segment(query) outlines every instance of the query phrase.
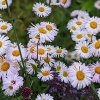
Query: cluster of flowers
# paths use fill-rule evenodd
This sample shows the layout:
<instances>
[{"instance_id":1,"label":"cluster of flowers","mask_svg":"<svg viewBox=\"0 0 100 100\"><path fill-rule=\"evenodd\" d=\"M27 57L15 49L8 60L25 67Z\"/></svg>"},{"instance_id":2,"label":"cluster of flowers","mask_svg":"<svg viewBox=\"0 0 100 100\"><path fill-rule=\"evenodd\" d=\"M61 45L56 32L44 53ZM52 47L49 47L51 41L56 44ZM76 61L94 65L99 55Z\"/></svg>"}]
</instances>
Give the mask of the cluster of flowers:
<instances>
[{"instance_id":1,"label":"cluster of flowers","mask_svg":"<svg viewBox=\"0 0 100 100\"><path fill-rule=\"evenodd\" d=\"M26 48L20 43L19 45L23 59L25 64L26 72L31 75L36 73L34 67L39 67L40 71L37 72L37 76L40 80L44 82L48 81L53 80L54 76L53 73L56 72L56 73L60 79L60 81L66 83L70 84L75 88L80 89L85 88L85 87L90 85L92 81L93 82L100 83L100 62L98 62L88 65L83 64L85 63L77 62L73 62L72 66L67 67L65 63L60 61L57 61L56 58L60 58L61 57L66 59L66 55L68 55L69 54L67 50L58 46L55 47L50 45L46 45L45 46L46 42L51 42L56 38L54 37L58 34L58 30L56 24L51 22L47 22L43 21L44 22L37 23L36 25L32 24L27 29L30 40L29 41ZM22 65L20 54L17 43L11 43L9 37L5 35L12 29L12 25L11 24L6 22L1 19L0 24L0 57L1 55L0 62L0 74L1 80L3 83L2 90L4 90L4 94L9 96L13 96L20 87L23 86L24 82L24 78L20 76L19 75L20 65ZM87 12L76 10L71 13L71 16L76 17L68 22L67 28L69 29L72 34L72 38L76 43L74 55L77 59L78 60L81 58L88 58L92 56L96 57L100 57L100 40L96 40L96 36L100 31L100 18L96 17L91 18ZM33 10L37 16L41 17L45 17L49 15L52 11L50 7L45 5L44 3L38 2L40 3L35 3L33 6ZM36 100L54 100L53 96L52 95L43 93L44 94L38 94ZM68 0L60 0L61 3L66 4ZM98 95L100 98L100 88L98 91ZM9 0L8 3L9 5Z\"/></svg>"}]
</instances>

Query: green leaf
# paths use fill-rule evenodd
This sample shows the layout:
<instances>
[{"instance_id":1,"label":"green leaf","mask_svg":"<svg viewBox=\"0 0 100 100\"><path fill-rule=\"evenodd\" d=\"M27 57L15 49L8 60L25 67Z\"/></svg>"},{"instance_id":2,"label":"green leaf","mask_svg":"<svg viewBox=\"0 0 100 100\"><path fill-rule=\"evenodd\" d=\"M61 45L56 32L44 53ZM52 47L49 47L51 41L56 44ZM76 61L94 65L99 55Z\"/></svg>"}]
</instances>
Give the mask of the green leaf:
<instances>
[{"instance_id":1,"label":"green leaf","mask_svg":"<svg viewBox=\"0 0 100 100\"><path fill-rule=\"evenodd\" d=\"M87 10L89 13L94 7L95 0L89 0L87 1L83 4L82 10Z\"/></svg>"}]
</instances>

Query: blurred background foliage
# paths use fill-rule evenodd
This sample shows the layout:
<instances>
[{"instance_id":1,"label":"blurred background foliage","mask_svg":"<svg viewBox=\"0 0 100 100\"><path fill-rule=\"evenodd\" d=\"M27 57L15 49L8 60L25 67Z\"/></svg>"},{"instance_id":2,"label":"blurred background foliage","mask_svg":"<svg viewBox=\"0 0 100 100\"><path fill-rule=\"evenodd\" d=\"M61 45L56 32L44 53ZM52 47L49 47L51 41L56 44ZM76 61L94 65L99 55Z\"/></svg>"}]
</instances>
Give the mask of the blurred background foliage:
<instances>
[{"instance_id":1,"label":"blurred background foliage","mask_svg":"<svg viewBox=\"0 0 100 100\"><path fill-rule=\"evenodd\" d=\"M70 32L69 31L66 27L69 20L73 18L70 17L70 13L74 10L83 10L89 12L90 15L92 16L96 16L100 17L99 10L97 10L94 6L94 4L95 0L72 0L72 2L69 8L66 8L66 9L61 6L60 7L58 6L51 6L52 8L52 12L48 17L44 18L40 18L37 16L35 14L32 10L32 7L35 2L44 2L46 5L46 0L13 0L13 2L11 6L10 7L12 16L16 29L19 40L19 42L20 42L25 45L28 43L29 37L28 39L27 29L31 23L35 24L40 22L41 21L47 21L54 22L57 26L59 30L59 32L54 41L51 43L49 44L52 44L56 46L57 46L57 45L65 48L70 51L72 51L74 49L74 45L75 45L74 41L72 41ZM2 18L6 21L10 22L10 21L7 10L1 10ZM14 33L12 29L8 34L12 42L16 41L15 40Z\"/></svg>"}]
</instances>

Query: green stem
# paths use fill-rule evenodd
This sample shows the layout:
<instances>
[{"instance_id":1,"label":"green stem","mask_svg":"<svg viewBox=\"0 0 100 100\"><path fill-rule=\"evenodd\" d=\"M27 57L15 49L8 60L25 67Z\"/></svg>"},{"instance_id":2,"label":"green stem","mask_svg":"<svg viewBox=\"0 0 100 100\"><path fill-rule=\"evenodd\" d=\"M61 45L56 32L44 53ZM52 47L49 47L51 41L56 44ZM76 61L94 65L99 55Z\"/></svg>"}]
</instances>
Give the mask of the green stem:
<instances>
[{"instance_id":1,"label":"green stem","mask_svg":"<svg viewBox=\"0 0 100 100\"><path fill-rule=\"evenodd\" d=\"M95 95L98 97L98 96L97 92L93 83L92 82L90 86Z\"/></svg>"},{"instance_id":2,"label":"green stem","mask_svg":"<svg viewBox=\"0 0 100 100\"><path fill-rule=\"evenodd\" d=\"M7 7L9 18L10 16L10 20L11 22L13 27L14 33L18 47L21 59L23 67L24 68L24 63L21 52L18 39L16 31L13 20L11 15L10 8L9 8L7 0L6 1ZM22 70L22 67L21 68ZM24 69L24 70L25 70L26 69Z\"/></svg>"}]
</instances>

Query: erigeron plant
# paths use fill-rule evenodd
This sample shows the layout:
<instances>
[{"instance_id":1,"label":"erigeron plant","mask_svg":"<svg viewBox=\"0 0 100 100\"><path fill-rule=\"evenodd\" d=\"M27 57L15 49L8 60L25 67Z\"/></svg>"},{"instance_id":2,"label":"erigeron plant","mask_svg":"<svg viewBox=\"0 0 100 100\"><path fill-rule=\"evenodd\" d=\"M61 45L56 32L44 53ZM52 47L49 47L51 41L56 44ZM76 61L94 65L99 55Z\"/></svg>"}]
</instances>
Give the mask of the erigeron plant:
<instances>
[{"instance_id":1,"label":"erigeron plant","mask_svg":"<svg viewBox=\"0 0 100 100\"><path fill-rule=\"evenodd\" d=\"M84 59L88 59L91 57L99 57L100 55L100 39L96 40L96 36L100 31L100 18L96 17L97 16L90 17L88 13L84 11L79 10L71 12L71 16L76 17L71 20L67 23L67 27L70 31L72 38L72 40L76 42L75 49L75 51L71 52L70 52L65 48L60 47L46 44L46 42L50 42L54 41L55 37L58 35L59 31L56 24L55 23L43 20L36 24L31 23L31 24L27 29L29 37L30 40L27 43L27 47L24 47L18 40L17 34L12 17L9 6L11 5L12 1L13 0L1 0L1 5L2 3L1 9L8 9L8 13L10 17L11 23L2 20L1 18L0 25L0 76L2 84L2 88L4 95L15 99L21 92L22 96L21 96L17 99L30 100L28 99L35 100L57 100L55 99L64 100L76 99L78 98L82 99L84 97L82 96L78 96L78 94L77 93L82 94L83 92L79 92L75 93L74 89L76 89L76 91L88 91L90 94L87 99L91 98L92 99L100 97L100 89L96 90L95 87L94 83L100 83L99 74L100 76L100 62L93 63L86 65L83 61ZM52 11L52 7L48 6L41 2L35 2L37 3L33 4L32 10L41 20L41 17L46 17L50 15ZM47 1L48 4L55 6L62 6L66 8L70 6L71 2L71 0L61 0L58 2L55 0L55 2L51 0L51 2ZM14 33L16 38L16 42L12 43L7 35L7 33L12 29L14 29ZM60 61L62 58L68 61L70 61L73 63L69 66L67 66L67 64L62 61ZM74 92L74 96L72 98L72 96ZM83 94L85 95L87 93L86 92ZM92 90L94 92L90 92Z\"/></svg>"}]
</instances>

